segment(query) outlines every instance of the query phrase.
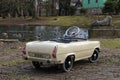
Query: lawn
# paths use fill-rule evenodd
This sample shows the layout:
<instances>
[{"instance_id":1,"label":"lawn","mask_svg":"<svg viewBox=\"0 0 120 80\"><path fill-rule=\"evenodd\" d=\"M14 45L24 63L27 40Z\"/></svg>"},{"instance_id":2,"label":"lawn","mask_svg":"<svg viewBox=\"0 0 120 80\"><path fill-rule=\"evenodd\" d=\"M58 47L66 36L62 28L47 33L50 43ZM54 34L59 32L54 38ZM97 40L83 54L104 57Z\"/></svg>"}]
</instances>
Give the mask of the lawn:
<instances>
[{"instance_id":1,"label":"lawn","mask_svg":"<svg viewBox=\"0 0 120 80\"><path fill-rule=\"evenodd\" d=\"M112 49L118 48L119 50L120 46L120 38L115 38L111 39L89 39L93 41L95 40L100 41L101 48L105 48Z\"/></svg>"},{"instance_id":2,"label":"lawn","mask_svg":"<svg viewBox=\"0 0 120 80\"><path fill-rule=\"evenodd\" d=\"M32 20L32 18L30 17L24 18L26 19L20 18L8 18L4 19L0 18L0 25L37 25L52 26L72 26L74 25L82 27L90 27L92 22L95 20L102 20L104 19L106 15L100 15L99 17L96 15L90 17L84 16L55 16L43 17L39 17L39 19L37 20ZM113 23L115 26L119 26L120 24L120 19L119 19L120 17L116 15L117 16L113 16Z\"/></svg>"},{"instance_id":3,"label":"lawn","mask_svg":"<svg viewBox=\"0 0 120 80\"><path fill-rule=\"evenodd\" d=\"M117 39L104 39L100 40L101 42L101 48L120 48L120 38L115 38Z\"/></svg>"},{"instance_id":4,"label":"lawn","mask_svg":"<svg viewBox=\"0 0 120 80\"><path fill-rule=\"evenodd\" d=\"M52 21L49 21L49 25L55 25L68 26L73 26L74 25L82 27L89 27L87 26L91 25L92 20L90 18L83 16L62 16L60 17L56 17L56 20Z\"/></svg>"}]
</instances>

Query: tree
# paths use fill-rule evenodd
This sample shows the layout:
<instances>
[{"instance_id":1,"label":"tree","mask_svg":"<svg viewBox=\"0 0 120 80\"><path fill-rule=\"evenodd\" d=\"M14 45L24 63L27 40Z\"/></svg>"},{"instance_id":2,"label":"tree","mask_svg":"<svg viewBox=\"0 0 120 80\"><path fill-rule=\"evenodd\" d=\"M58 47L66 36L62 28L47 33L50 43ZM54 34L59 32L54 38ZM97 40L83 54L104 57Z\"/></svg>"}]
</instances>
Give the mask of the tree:
<instances>
[{"instance_id":1,"label":"tree","mask_svg":"<svg viewBox=\"0 0 120 80\"><path fill-rule=\"evenodd\" d=\"M63 15L61 14L68 16L66 15L70 15L70 6L71 0L59 0L59 15Z\"/></svg>"},{"instance_id":2,"label":"tree","mask_svg":"<svg viewBox=\"0 0 120 80\"><path fill-rule=\"evenodd\" d=\"M119 14L120 12L120 0L117 2L117 4L115 10L116 14Z\"/></svg>"},{"instance_id":3,"label":"tree","mask_svg":"<svg viewBox=\"0 0 120 80\"><path fill-rule=\"evenodd\" d=\"M107 0L105 4L105 7L103 9L103 13L116 14L118 14L120 11L120 0L114 1L116 0Z\"/></svg>"},{"instance_id":4,"label":"tree","mask_svg":"<svg viewBox=\"0 0 120 80\"><path fill-rule=\"evenodd\" d=\"M53 16L58 14L57 12L59 9L59 15L70 15L70 11L72 10L69 10L74 8L70 8L70 4L71 0L0 0L0 17L6 18L7 17L19 17L26 18L26 16L32 16L33 19L38 19L38 18L42 13L48 15L46 16L50 16L54 15ZM56 6L57 3L57 6L60 6L58 7L56 7Z\"/></svg>"},{"instance_id":5,"label":"tree","mask_svg":"<svg viewBox=\"0 0 120 80\"><path fill-rule=\"evenodd\" d=\"M1 17L5 18L6 17L17 17L15 16L22 17L20 16L24 17L30 13L31 11L30 12L31 7L32 7L30 2L32 1L30 0L1 0L0 3L0 11Z\"/></svg>"},{"instance_id":6,"label":"tree","mask_svg":"<svg viewBox=\"0 0 120 80\"><path fill-rule=\"evenodd\" d=\"M33 12L32 17L34 19L38 19L38 0L31 0L33 5L32 6L32 11L33 9L32 14Z\"/></svg>"}]
</instances>

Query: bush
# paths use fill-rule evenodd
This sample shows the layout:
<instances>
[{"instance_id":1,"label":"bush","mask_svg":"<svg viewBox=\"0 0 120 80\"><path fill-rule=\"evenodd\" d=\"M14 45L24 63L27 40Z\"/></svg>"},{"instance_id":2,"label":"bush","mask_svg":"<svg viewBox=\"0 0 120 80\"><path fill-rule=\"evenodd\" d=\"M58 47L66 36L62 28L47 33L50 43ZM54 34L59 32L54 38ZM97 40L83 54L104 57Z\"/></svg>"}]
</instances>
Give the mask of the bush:
<instances>
[{"instance_id":1,"label":"bush","mask_svg":"<svg viewBox=\"0 0 120 80\"><path fill-rule=\"evenodd\" d=\"M85 15L86 14L88 9L84 8L83 7L80 11L80 13Z\"/></svg>"},{"instance_id":2,"label":"bush","mask_svg":"<svg viewBox=\"0 0 120 80\"><path fill-rule=\"evenodd\" d=\"M75 6L70 6L70 15L74 15L75 13L75 9L76 11Z\"/></svg>"},{"instance_id":3,"label":"bush","mask_svg":"<svg viewBox=\"0 0 120 80\"><path fill-rule=\"evenodd\" d=\"M103 9L103 13L116 14L118 14L120 11L120 1L118 2L114 0L107 0Z\"/></svg>"}]
</instances>

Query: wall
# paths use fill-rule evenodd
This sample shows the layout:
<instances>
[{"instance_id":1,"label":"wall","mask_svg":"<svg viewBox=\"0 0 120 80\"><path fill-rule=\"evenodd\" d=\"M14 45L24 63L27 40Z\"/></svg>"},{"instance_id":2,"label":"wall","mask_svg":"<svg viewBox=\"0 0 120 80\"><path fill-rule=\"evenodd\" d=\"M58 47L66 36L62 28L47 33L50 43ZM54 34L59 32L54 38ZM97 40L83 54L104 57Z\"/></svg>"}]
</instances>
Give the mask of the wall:
<instances>
[{"instance_id":1,"label":"wall","mask_svg":"<svg viewBox=\"0 0 120 80\"><path fill-rule=\"evenodd\" d=\"M82 0L83 6L83 8L99 8L97 7L101 8L104 7L104 4L106 0L98 0L97 4L96 1L97 0L86 0ZM88 1L89 1L91 2L89 3Z\"/></svg>"}]
</instances>

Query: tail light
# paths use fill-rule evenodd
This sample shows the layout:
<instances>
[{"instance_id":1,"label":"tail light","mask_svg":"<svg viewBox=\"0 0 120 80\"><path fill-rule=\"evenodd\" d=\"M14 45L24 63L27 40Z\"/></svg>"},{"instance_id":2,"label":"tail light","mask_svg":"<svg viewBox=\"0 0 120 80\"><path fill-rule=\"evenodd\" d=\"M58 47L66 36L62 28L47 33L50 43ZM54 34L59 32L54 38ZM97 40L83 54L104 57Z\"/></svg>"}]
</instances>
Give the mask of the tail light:
<instances>
[{"instance_id":1,"label":"tail light","mask_svg":"<svg viewBox=\"0 0 120 80\"><path fill-rule=\"evenodd\" d=\"M55 46L52 53L52 57L55 58L56 58L57 48Z\"/></svg>"},{"instance_id":2,"label":"tail light","mask_svg":"<svg viewBox=\"0 0 120 80\"><path fill-rule=\"evenodd\" d=\"M25 45L22 49L22 53L25 54L26 54L26 47Z\"/></svg>"}]
</instances>

